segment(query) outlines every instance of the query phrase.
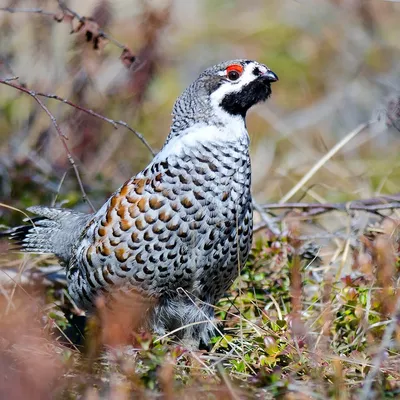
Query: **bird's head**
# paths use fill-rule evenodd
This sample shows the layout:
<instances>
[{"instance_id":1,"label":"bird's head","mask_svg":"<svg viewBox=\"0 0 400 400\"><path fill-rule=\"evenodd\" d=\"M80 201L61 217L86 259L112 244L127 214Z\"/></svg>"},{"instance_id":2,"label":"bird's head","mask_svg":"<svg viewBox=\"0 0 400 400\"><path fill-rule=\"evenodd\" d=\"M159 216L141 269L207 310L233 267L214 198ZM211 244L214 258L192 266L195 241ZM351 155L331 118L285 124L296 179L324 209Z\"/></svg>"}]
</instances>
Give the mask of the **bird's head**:
<instances>
[{"instance_id":1,"label":"bird's head","mask_svg":"<svg viewBox=\"0 0 400 400\"><path fill-rule=\"evenodd\" d=\"M265 65L255 61L243 59L238 59L220 63L205 70L182 94L175 103L173 111L173 120L170 133L167 142L173 137L180 136L189 128L197 126L213 126L224 127L232 132L236 130L238 134L243 133L244 119L248 110L254 105L267 99L271 94L271 83L278 80L278 76Z\"/></svg>"},{"instance_id":2,"label":"bird's head","mask_svg":"<svg viewBox=\"0 0 400 400\"><path fill-rule=\"evenodd\" d=\"M200 75L197 81L197 85L203 85L210 97L212 106L217 107L221 107L228 114L245 116L247 111L254 105L267 99L271 94L271 83L278 80L278 76L266 66L255 61L242 59L224 62L209 68Z\"/></svg>"},{"instance_id":3,"label":"bird's head","mask_svg":"<svg viewBox=\"0 0 400 400\"><path fill-rule=\"evenodd\" d=\"M271 83L278 80L278 76L265 65L255 61L242 59L237 59L220 63L207 69L184 91L175 104L173 114L175 116L190 115L197 116L202 113L213 113L217 114L222 111L232 115L245 117L248 110L254 105L267 99L271 94Z\"/></svg>"}]
</instances>

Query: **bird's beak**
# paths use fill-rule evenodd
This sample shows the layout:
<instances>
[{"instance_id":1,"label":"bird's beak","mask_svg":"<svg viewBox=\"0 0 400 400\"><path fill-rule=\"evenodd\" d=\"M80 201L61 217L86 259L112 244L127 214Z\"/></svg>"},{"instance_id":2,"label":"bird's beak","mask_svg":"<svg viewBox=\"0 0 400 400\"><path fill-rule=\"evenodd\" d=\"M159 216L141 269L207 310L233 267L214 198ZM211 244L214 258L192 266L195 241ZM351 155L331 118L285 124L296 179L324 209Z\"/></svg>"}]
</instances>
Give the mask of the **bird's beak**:
<instances>
[{"instance_id":1,"label":"bird's beak","mask_svg":"<svg viewBox=\"0 0 400 400\"><path fill-rule=\"evenodd\" d=\"M264 78L268 79L269 82L275 82L279 80L277 75L273 72L270 70L269 70L260 76L262 76Z\"/></svg>"}]
</instances>

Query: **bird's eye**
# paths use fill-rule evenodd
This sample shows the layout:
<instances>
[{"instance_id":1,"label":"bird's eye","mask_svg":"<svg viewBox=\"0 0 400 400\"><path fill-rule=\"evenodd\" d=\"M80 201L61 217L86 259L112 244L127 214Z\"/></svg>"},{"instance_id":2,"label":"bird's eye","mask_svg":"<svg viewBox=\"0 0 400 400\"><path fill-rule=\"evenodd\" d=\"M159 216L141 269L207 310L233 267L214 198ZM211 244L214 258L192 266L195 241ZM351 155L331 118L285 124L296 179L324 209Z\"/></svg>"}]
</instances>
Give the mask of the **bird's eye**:
<instances>
[{"instance_id":1,"label":"bird's eye","mask_svg":"<svg viewBox=\"0 0 400 400\"><path fill-rule=\"evenodd\" d=\"M233 81L238 79L240 76L240 75L237 71L233 70L228 72L228 78Z\"/></svg>"},{"instance_id":2,"label":"bird's eye","mask_svg":"<svg viewBox=\"0 0 400 400\"><path fill-rule=\"evenodd\" d=\"M226 68L226 74L229 80L234 81L238 79L240 79L239 78L243 72L243 66L238 64L234 64L229 66Z\"/></svg>"}]
</instances>

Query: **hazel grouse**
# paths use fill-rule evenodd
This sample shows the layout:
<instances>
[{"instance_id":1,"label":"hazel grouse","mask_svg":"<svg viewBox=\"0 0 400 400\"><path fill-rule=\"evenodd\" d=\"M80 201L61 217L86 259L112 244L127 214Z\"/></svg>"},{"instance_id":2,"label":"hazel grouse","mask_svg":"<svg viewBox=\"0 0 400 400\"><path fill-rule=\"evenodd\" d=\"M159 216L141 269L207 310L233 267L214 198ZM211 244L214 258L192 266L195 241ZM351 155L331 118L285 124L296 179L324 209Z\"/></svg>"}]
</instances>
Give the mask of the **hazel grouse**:
<instances>
[{"instance_id":1,"label":"hazel grouse","mask_svg":"<svg viewBox=\"0 0 400 400\"><path fill-rule=\"evenodd\" d=\"M17 242L21 251L33 253L54 253L66 269L69 293L78 306L90 312L98 294L135 293L157 300L149 313L148 324L159 335L175 330L179 339L196 346L208 342L213 333L213 307L236 278L248 255L252 240L252 225L251 168L249 154L249 139L245 121L247 111L254 105L267 99L271 93L271 83L279 79L267 66L255 61L240 59L221 63L206 69L183 93L174 104L171 130L162 149L144 170L124 183L95 214L82 214L72 210L37 206L28 209L38 216L34 226L23 226L14 229L10 237Z\"/></svg>"}]
</instances>

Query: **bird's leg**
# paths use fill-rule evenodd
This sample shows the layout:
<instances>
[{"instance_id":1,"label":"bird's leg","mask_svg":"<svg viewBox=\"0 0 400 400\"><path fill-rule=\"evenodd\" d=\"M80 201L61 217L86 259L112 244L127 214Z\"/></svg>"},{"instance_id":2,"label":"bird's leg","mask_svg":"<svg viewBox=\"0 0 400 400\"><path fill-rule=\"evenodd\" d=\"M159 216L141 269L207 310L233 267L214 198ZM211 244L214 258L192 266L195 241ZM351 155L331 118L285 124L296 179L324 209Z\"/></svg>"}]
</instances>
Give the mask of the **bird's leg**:
<instances>
[{"instance_id":1,"label":"bird's leg","mask_svg":"<svg viewBox=\"0 0 400 400\"><path fill-rule=\"evenodd\" d=\"M172 331L172 336L182 341L185 347L198 349L201 343L203 347L208 344L211 337L215 335L216 331L216 326L214 322L214 311L212 305L202 302L196 302L192 297L177 295L175 296L164 296L155 308L152 318L152 322L156 334L165 335Z\"/></svg>"}]
</instances>

